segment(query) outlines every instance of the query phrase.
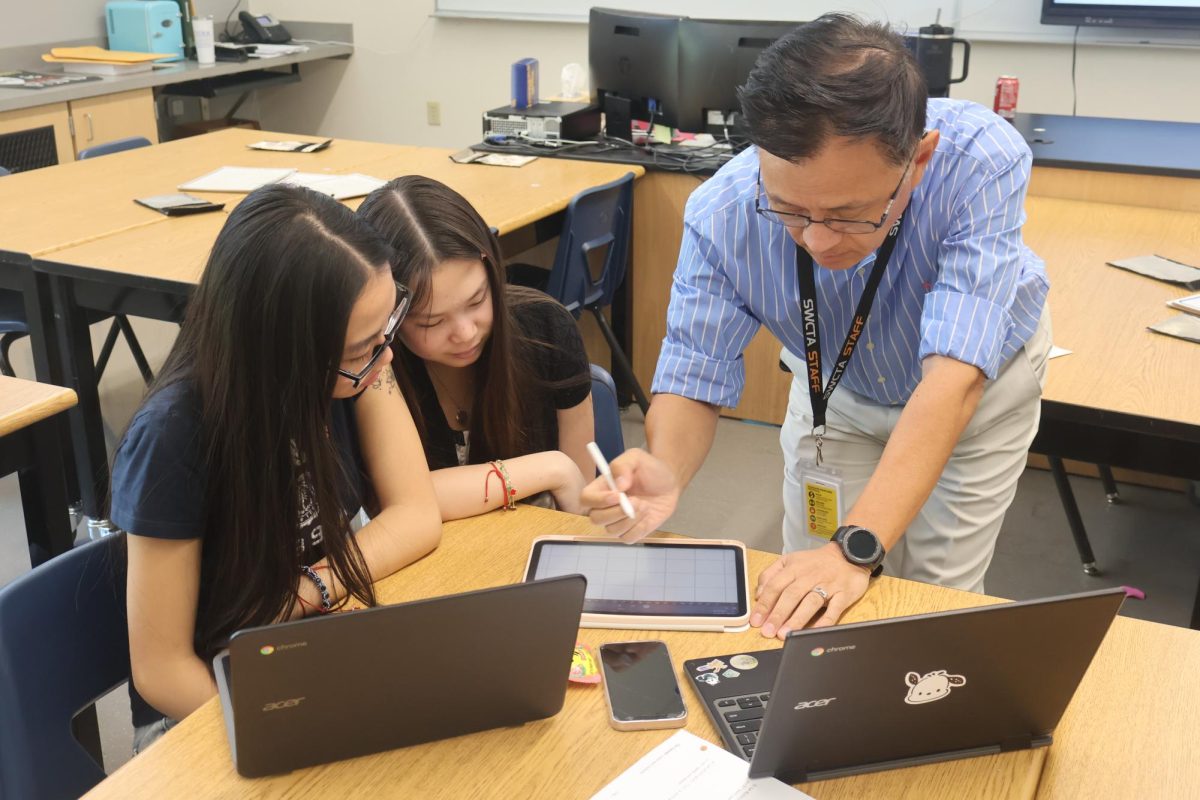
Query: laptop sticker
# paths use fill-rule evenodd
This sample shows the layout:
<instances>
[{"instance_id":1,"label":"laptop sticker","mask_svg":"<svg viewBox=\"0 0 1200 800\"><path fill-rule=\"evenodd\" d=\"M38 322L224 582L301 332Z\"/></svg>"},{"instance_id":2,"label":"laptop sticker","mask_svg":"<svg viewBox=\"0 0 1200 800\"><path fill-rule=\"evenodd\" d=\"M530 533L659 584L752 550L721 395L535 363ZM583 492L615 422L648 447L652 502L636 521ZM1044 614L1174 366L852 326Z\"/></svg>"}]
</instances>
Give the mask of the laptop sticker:
<instances>
[{"instance_id":1,"label":"laptop sticker","mask_svg":"<svg viewBox=\"0 0 1200 800\"><path fill-rule=\"evenodd\" d=\"M730 660L731 665L738 670L751 670L758 666L758 661L754 656L743 654L732 656Z\"/></svg>"},{"instance_id":2,"label":"laptop sticker","mask_svg":"<svg viewBox=\"0 0 1200 800\"><path fill-rule=\"evenodd\" d=\"M965 685L966 681L965 676L948 674L946 670L938 670L921 676L915 672L908 672L905 677L905 682L909 689L904 703L911 704L922 704L942 699L950 694L951 688Z\"/></svg>"},{"instance_id":3,"label":"laptop sticker","mask_svg":"<svg viewBox=\"0 0 1200 800\"><path fill-rule=\"evenodd\" d=\"M741 673L733 669L728 669L721 673L722 677L729 679L739 677Z\"/></svg>"},{"instance_id":4,"label":"laptop sticker","mask_svg":"<svg viewBox=\"0 0 1200 800\"><path fill-rule=\"evenodd\" d=\"M711 686L716 685L721 681L717 674L710 672L706 672L696 676L696 680L707 684Z\"/></svg>"},{"instance_id":5,"label":"laptop sticker","mask_svg":"<svg viewBox=\"0 0 1200 800\"><path fill-rule=\"evenodd\" d=\"M728 665L719 659L714 659L709 662L696 668L697 672L711 671L716 672L726 668Z\"/></svg>"}]
</instances>

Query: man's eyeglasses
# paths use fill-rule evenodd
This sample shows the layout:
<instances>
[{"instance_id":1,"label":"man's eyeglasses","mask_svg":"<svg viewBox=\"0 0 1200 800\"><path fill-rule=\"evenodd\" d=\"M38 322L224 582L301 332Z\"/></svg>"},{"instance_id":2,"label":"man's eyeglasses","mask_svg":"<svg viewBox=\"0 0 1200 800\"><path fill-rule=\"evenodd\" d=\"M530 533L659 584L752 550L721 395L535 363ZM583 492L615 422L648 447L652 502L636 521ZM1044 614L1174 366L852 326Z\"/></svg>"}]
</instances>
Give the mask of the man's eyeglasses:
<instances>
[{"instance_id":1,"label":"man's eyeglasses","mask_svg":"<svg viewBox=\"0 0 1200 800\"><path fill-rule=\"evenodd\" d=\"M356 372L352 372L339 367L336 372L340 375L352 381L353 388L358 388L365 378L369 375L384 352L392 343L400 325L406 316L410 308L411 296L410 290L398 281L395 285L397 294L397 306L388 318L383 331L384 341L373 349L363 367Z\"/></svg>"},{"instance_id":2,"label":"man's eyeglasses","mask_svg":"<svg viewBox=\"0 0 1200 800\"><path fill-rule=\"evenodd\" d=\"M849 220L829 217L819 220L800 213L780 211L766 207L763 203L763 187L760 172L756 189L755 211L766 220L789 228L804 229L813 224L822 224L836 232L848 234L869 234L877 231L884 226L897 197L900 189L908 175L915 157L915 153L906 166L898 183L888 199L887 204L878 222L858 220Z\"/></svg>"}]
</instances>

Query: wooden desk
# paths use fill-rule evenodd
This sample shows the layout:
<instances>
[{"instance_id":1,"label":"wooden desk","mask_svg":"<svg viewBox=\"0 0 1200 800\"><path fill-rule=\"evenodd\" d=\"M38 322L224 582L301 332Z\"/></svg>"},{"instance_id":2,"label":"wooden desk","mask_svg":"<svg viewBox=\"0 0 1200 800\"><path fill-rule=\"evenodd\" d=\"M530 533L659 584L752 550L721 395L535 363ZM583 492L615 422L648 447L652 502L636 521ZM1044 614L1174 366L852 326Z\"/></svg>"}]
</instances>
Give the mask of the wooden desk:
<instances>
[{"instance_id":1,"label":"wooden desk","mask_svg":"<svg viewBox=\"0 0 1200 800\"><path fill-rule=\"evenodd\" d=\"M60 324L63 375L50 371L38 377L76 387L80 408L70 416L84 512L97 517L107 489L107 455L102 430L90 338L81 308L174 321L181 320L188 293L199 279L211 245L230 211L244 195L211 195L228 203L224 213L169 218L133 203L133 197L170 192L180 183L223 165L293 167L306 171L358 171L387 179L404 174L424 174L442 180L470 199L488 223L506 235L562 212L577 192L643 169L624 165L541 160L518 169L455 164L449 160L450 150L338 140L327 150L312 154L279 153L247 150L245 144L262 139L297 138L292 134L230 129L221 132L14 176L0 185L0 191L13 191L45 208L61 209L53 225L42 214L16 208L0 219L0 248L34 253L36 272L45 278ZM1 263L21 256L0 253Z\"/></svg>"},{"instance_id":2,"label":"wooden desk","mask_svg":"<svg viewBox=\"0 0 1200 800\"><path fill-rule=\"evenodd\" d=\"M166 222L168 217L132 202L134 198L173 193L180 184L223 166L292 167L308 172L354 171L358 164L412 148L340 139L325 150L308 154L281 153L246 149L247 144L265 139L317 138L235 128L116 154L8 176L0 185L0 249L38 256L127 229ZM237 195L222 195L220 199L236 203Z\"/></svg>"},{"instance_id":3,"label":"wooden desk","mask_svg":"<svg viewBox=\"0 0 1200 800\"><path fill-rule=\"evenodd\" d=\"M88 798L167 797L281 797L588 798L674 731L616 732L607 726L601 686L570 686L563 711L555 717L516 728L491 731L252 781L237 777L229 752L220 707L214 698L143 754L130 761L89 794ZM547 533L586 533L592 529L585 519L523 506L518 511L447 524L441 546L427 558L376 585L382 602L392 603L510 583L521 578L531 539ZM1032 798L1046 757L1046 750L1009 753L808 784L801 787L818 798ZM853 621L996 602L992 598L882 577L873 591L847 617ZM640 638L666 638L677 668L685 659L743 648L752 651L772 646L755 631L737 634L581 630L579 639L591 645ZM690 689L683 689L689 712L688 731L715 743L720 738ZM480 654L479 670L513 667L510 654ZM751 582L776 556L751 550ZM1185 681L1184 675L1160 675L1146 671L1134 682ZM470 631L454 631L451 635L469 638ZM353 675L353 664L346 664L346 678Z\"/></svg>"},{"instance_id":4,"label":"wooden desk","mask_svg":"<svg viewBox=\"0 0 1200 800\"><path fill-rule=\"evenodd\" d=\"M75 392L61 387L0 376L0 476L18 472L24 517L32 567L71 548L74 535L70 526L62 458L60 448L62 418L56 415L76 404Z\"/></svg>"}]
</instances>

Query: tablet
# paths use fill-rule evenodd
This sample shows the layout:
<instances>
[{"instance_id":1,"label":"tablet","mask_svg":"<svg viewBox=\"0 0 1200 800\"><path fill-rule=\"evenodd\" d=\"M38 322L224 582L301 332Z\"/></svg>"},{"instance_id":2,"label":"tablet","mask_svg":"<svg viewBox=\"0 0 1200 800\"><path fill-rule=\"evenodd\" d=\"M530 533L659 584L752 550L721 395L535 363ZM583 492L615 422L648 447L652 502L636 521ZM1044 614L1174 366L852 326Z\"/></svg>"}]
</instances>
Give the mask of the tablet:
<instances>
[{"instance_id":1,"label":"tablet","mask_svg":"<svg viewBox=\"0 0 1200 800\"><path fill-rule=\"evenodd\" d=\"M745 546L740 542L724 540L648 539L633 545L611 538L561 536L546 536L534 540L524 577L525 581L570 574L583 574L588 581L580 627L633 629L725 631L744 630L748 625L750 610Z\"/></svg>"}]
</instances>

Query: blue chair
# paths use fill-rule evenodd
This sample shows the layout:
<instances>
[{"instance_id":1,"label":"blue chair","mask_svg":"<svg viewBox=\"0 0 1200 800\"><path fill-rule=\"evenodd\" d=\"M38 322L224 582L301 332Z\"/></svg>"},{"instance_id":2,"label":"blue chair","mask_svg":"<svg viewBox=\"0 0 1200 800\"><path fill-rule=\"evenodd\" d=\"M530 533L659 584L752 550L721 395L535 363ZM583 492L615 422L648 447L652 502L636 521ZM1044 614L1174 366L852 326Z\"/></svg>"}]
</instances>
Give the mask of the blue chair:
<instances>
[{"instance_id":1,"label":"blue chair","mask_svg":"<svg viewBox=\"0 0 1200 800\"><path fill-rule=\"evenodd\" d=\"M84 544L45 563L0 589L0 724L0 798L76 798L104 779L93 702L130 678L125 600L123 538L118 534ZM75 735L90 743L86 748Z\"/></svg>"},{"instance_id":2,"label":"blue chair","mask_svg":"<svg viewBox=\"0 0 1200 800\"><path fill-rule=\"evenodd\" d=\"M610 374L599 365L590 364L592 386L591 395L593 403L594 425L594 440L607 460L612 461L624 452L625 448L623 439L616 387Z\"/></svg>"},{"instance_id":3,"label":"blue chair","mask_svg":"<svg viewBox=\"0 0 1200 800\"><path fill-rule=\"evenodd\" d=\"M101 378L113 351L118 334L123 334L145 383L149 385L153 379L153 374L127 317L122 314L111 315L103 312L87 311L87 321L89 325L102 321L111 317L113 321L96 362L97 381ZM9 349L14 342L30 333L25 314L23 300L20 293L9 290L0 290L0 374L15 378L9 357ZM82 160L151 145L150 141L143 137L128 137L85 149L78 154L78 159ZM6 174L5 170L0 170L0 175Z\"/></svg>"},{"instance_id":4,"label":"blue chair","mask_svg":"<svg viewBox=\"0 0 1200 800\"><path fill-rule=\"evenodd\" d=\"M7 169L1 166L0 167L0 177L2 177L11 174L11 172Z\"/></svg>"},{"instance_id":5,"label":"blue chair","mask_svg":"<svg viewBox=\"0 0 1200 800\"><path fill-rule=\"evenodd\" d=\"M116 140L84 149L78 153L77 160L85 160L91 158L149 146L152 144L147 138L135 136Z\"/></svg>"},{"instance_id":6,"label":"blue chair","mask_svg":"<svg viewBox=\"0 0 1200 800\"><path fill-rule=\"evenodd\" d=\"M581 192L572 199L566 211L558 248L545 291L560 302L577 318L585 309L593 314L611 350L615 366L632 388L636 400L643 413L648 412L649 402L636 377L629 361L603 313L603 309L611 305L614 297L624 278L628 260L632 224L633 174L629 173L616 181ZM593 279L591 264L593 251L603 254L603 263L598 278Z\"/></svg>"}]
</instances>

